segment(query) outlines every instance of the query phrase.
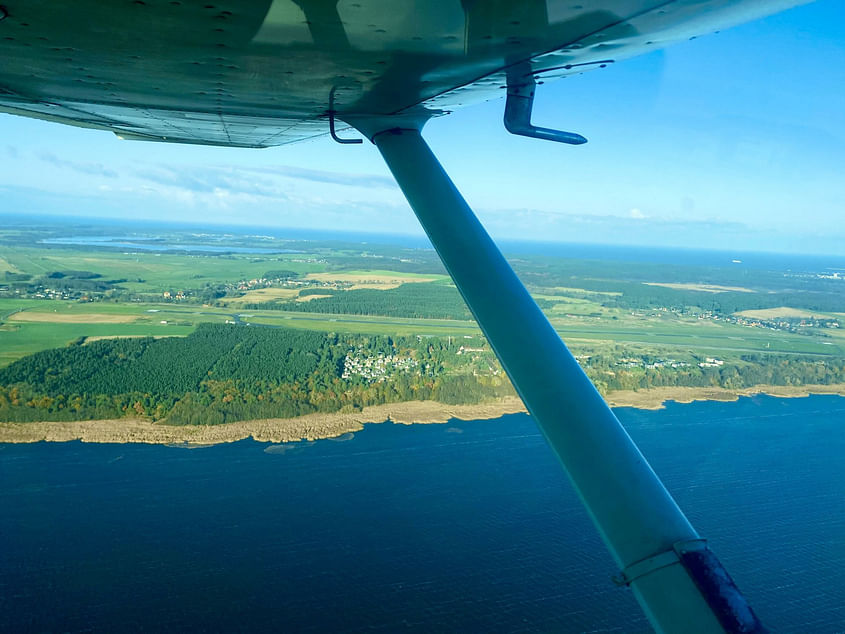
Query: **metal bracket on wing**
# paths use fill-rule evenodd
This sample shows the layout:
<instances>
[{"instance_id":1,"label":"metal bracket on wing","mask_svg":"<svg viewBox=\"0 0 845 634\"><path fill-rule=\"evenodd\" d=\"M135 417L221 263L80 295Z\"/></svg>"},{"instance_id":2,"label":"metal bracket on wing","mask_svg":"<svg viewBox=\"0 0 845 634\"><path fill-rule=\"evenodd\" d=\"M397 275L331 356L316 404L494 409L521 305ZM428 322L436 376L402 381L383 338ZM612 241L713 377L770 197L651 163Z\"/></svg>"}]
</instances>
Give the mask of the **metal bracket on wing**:
<instances>
[{"instance_id":1,"label":"metal bracket on wing","mask_svg":"<svg viewBox=\"0 0 845 634\"><path fill-rule=\"evenodd\" d=\"M363 142L361 138L349 139L341 138L337 136L335 126L335 119L336 111L334 108L334 102L336 87L333 87L329 96L329 109L327 113L329 118L329 122L330 134L333 140L341 144L360 144Z\"/></svg>"},{"instance_id":2,"label":"metal bracket on wing","mask_svg":"<svg viewBox=\"0 0 845 634\"><path fill-rule=\"evenodd\" d=\"M504 116L504 126L512 134L569 144L578 145L586 143L587 139L579 134L531 125L531 119L536 83L533 75L529 73L520 77L509 75L507 85L507 97Z\"/></svg>"}]
</instances>

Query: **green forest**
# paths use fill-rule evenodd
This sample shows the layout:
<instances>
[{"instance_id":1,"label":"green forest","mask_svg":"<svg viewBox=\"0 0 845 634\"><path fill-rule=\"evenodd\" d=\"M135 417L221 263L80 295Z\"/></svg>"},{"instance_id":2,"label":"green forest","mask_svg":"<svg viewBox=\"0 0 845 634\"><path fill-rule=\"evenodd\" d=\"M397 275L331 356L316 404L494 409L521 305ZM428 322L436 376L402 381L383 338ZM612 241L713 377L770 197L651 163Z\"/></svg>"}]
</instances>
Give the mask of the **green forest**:
<instances>
[{"instance_id":1,"label":"green forest","mask_svg":"<svg viewBox=\"0 0 845 634\"><path fill-rule=\"evenodd\" d=\"M323 288L307 289L300 292L299 296L318 295L326 295L330 297L319 297L306 302L291 301L245 305L251 309L275 309L289 311L318 313L437 319L470 320L472 316L460 294L454 286L438 283L405 283L396 288L387 290L369 289L340 290ZM553 306L555 302L543 299L535 299L539 306L545 309Z\"/></svg>"},{"instance_id":2,"label":"green forest","mask_svg":"<svg viewBox=\"0 0 845 634\"><path fill-rule=\"evenodd\" d=\"M373 289L339 290L329 289L318 289L302 291L300 295L317 294L331 296L321 297L305 302L286 301L260 307L303 312L339 314L374 315L382 316L466 320L471 319L470 312L457 290L452 286L429 283L406 283L394 289L383 290Z\"/></svg>"},{"instance_id":3,"label":"green forest","mask_svg":"<svg viewBox=\"0 0 845 634\"><path fill-rule=\"evenodd\" d=\"M368 405L429 399L451 404L476 403L515 394L484 338L364 335L327 333L298 329L205 323L187 337L107 339L86 343L83 338L68 346L31 354L0 370L0 420L25 422L47 420L59 421L140 417L172 425L211 424L266 418L292 417L315 412L357 411ZM745 355L714 365L693 354L684 361L669 361L645 352L635 352L619 346L594 350L578 350L580 363L601 392L667 386L686 386L738 388L762 384L787 385L845 383L845 358L801 355Z\"/></svg>"},{"instance_id":4,"label":"green forest","mask_svg":"<svg viewBox=\"0 0 845 634\"><path fill-rule=\"evenodd\" d=\"M226 423L232 421L296 416L316 412L356 411L368 405L430 399L451 404L472 404L515 393L459 293L446 277L435 252L422 241L416 247L340 240L318 240L147 227L135 232L105 226L50 227L23 225L0 229L0 421L58 421L138 417L170 425ZM752 386L845 383L844 284L841 265L827 259L757 256L753 266L726 254L691 257L642 251L598 253L595 249L521 246L508 259L601 393L675 386L740 388ZM776 309L762 315L737 314L748 309ZM438 275L426 281L403 273ZM79 244L63 241L66 235L81 236Z\"/></svg>"},{"instance_id":5,"label":"green forest","mask_svg":"<svg viewBox=\"0 0 845 634\"><path fill-rule=\"evenodd\" d=\"M297 329L237 326L203 323L189 337L113 339L90 342L79 341L67 347L32 354L0 370L0 421L18 421L107 419L128 416L141 416L174 424L216 424L240 420L296 416L314 412L354 411L371 404L432 399L448 403L473 403L514 393L507 380L491 372L492 354L486 350L481 356L461 355L452 339L327 334Z\"/></svg>"}]
</instances>

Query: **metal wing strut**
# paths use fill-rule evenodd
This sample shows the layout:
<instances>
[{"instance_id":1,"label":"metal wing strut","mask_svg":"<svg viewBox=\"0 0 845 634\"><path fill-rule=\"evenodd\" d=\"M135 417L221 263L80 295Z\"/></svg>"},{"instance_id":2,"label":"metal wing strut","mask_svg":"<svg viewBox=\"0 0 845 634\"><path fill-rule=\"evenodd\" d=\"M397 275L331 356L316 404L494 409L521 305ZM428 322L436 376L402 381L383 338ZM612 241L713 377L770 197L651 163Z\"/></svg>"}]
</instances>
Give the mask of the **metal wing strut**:
<instances>
[{"instance_id":1,"label":"metal wing strut","mask_svg":"<svg viewBox=\"0 0 845 634\"><path fill-rule=\"evenodd\" d=\"M617 582L630 586L657 632L675 633L756 632L765 631L719 561L697 534L493 242L421 136L422 122L398 117L387 117L349 121L375 143L527 408L559 458L622 572Z\"/></svg>"}]
</instances>

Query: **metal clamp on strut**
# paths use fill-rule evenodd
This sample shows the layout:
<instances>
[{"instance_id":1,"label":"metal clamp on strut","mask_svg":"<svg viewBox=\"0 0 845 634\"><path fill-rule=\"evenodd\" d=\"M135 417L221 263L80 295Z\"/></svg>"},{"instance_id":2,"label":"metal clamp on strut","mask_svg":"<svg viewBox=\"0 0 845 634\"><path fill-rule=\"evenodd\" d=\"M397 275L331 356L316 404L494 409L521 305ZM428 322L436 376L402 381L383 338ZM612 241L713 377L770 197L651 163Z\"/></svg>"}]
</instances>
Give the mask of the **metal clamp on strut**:
<instances>
[{"instance_id":1,"label":"metal clamp on strut","mask_svg":"<svg viewBox=\"0 0 845 634\"><path fill-rule=\"evenodd\" d=\"M507 82L507 96L504 117L505 128L512 134L569 144L578 145L586 143L587 139L579 134L531 125L531 120L536 83L534 77L531 73L517 77L515 72L509 72Z\"/></svg>"},{"instance_id":2,"label":"metal clamp on strut","mask_svg":"<svg viewBox=\"0 0 845 634\"><path fill-rule=\"evenodd\" d=\"M613 582L619 586L628 586L638 579L655 571L681 562L681 554L690 551L706 548L706 539L697 539L675 543L672 549L657 554L629 565L622 570L619 575L612 577Z\"/></svg>"}]
</instances>

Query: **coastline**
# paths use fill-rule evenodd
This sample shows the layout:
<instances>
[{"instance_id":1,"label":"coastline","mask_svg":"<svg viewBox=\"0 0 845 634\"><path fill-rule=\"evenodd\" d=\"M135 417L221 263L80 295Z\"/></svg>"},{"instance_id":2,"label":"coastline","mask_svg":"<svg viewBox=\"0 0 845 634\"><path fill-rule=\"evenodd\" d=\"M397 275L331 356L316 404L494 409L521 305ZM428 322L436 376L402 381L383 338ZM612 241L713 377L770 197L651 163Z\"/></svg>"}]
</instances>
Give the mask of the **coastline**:
<instances>
[{"instance_id":1,"label":"coastline","mask_svg":"<svg viewBox=\"0 0 845 634\"><path fill-rule=\"evenodd\" d=\"M518 397L510 397L496 402L473 405L448 405L432 401L414 401L365 407L360 412L344 413L316 413L288 419L269 419L242 421L218 425L190 425L182 426L159 424L140 419L120 419L60 422L0 423L0 443L63 442L77 440L84 442L205 445L240 441L250 437L259 442L283 443L331 438L362 430L364 424L390 422L401 424L443 424L452 419L471 420L497 418L506 414L524 412L524 406Z\"/></svg>"},{"instance_id":2,"label":"coastline","mask_svg":"<svg viewBox=\"0 0 845 634\"><path fill-rule=\"evenodd\" d=\"M389 421L398 424L444 424L453 419L466 420L496 419L504 415L526 411L519 397L510 397L494 402L472 405L449 405L432 401L414 401L365 407L362 411L349 413L316 413L294 418L242 421L218 425L171 426L140 419L122 419L58 422L0 423L0 443L64 442L78 440L84 442L113 443L177 444L190 447L232 442L250 438L260 442L283 443L333 438L362 430L364 425ZM705 400L734 401L741 397L762 394L784 398L798 398L816 394L831 394L845 397L845 384L828 385L782 386L762 385L739 389L687 387L666 387L635 391L618 391L607 394L606 400L611 407L629 407L652 410L664 408L667 401L682 403Z\"/></svg>"},{"instance_id":3,"label":"coastline","mask_svg":"<svg viewBox=\"0 0 845 634\"><path fill-rule=\"evenodd\" d=\"M630 407L638 409L653 410L663 409L667 400L683 404L699 401L716 401L731 402L743 397L758 395L766 395L781 398L800 398L812 395L837 395L845 397L845 384L817 385L798 386L762 385L733 389L714 387L661 387L636 391L630 390L611 392L604 398L611 407Z\"/></svg>"}]
</instances>

